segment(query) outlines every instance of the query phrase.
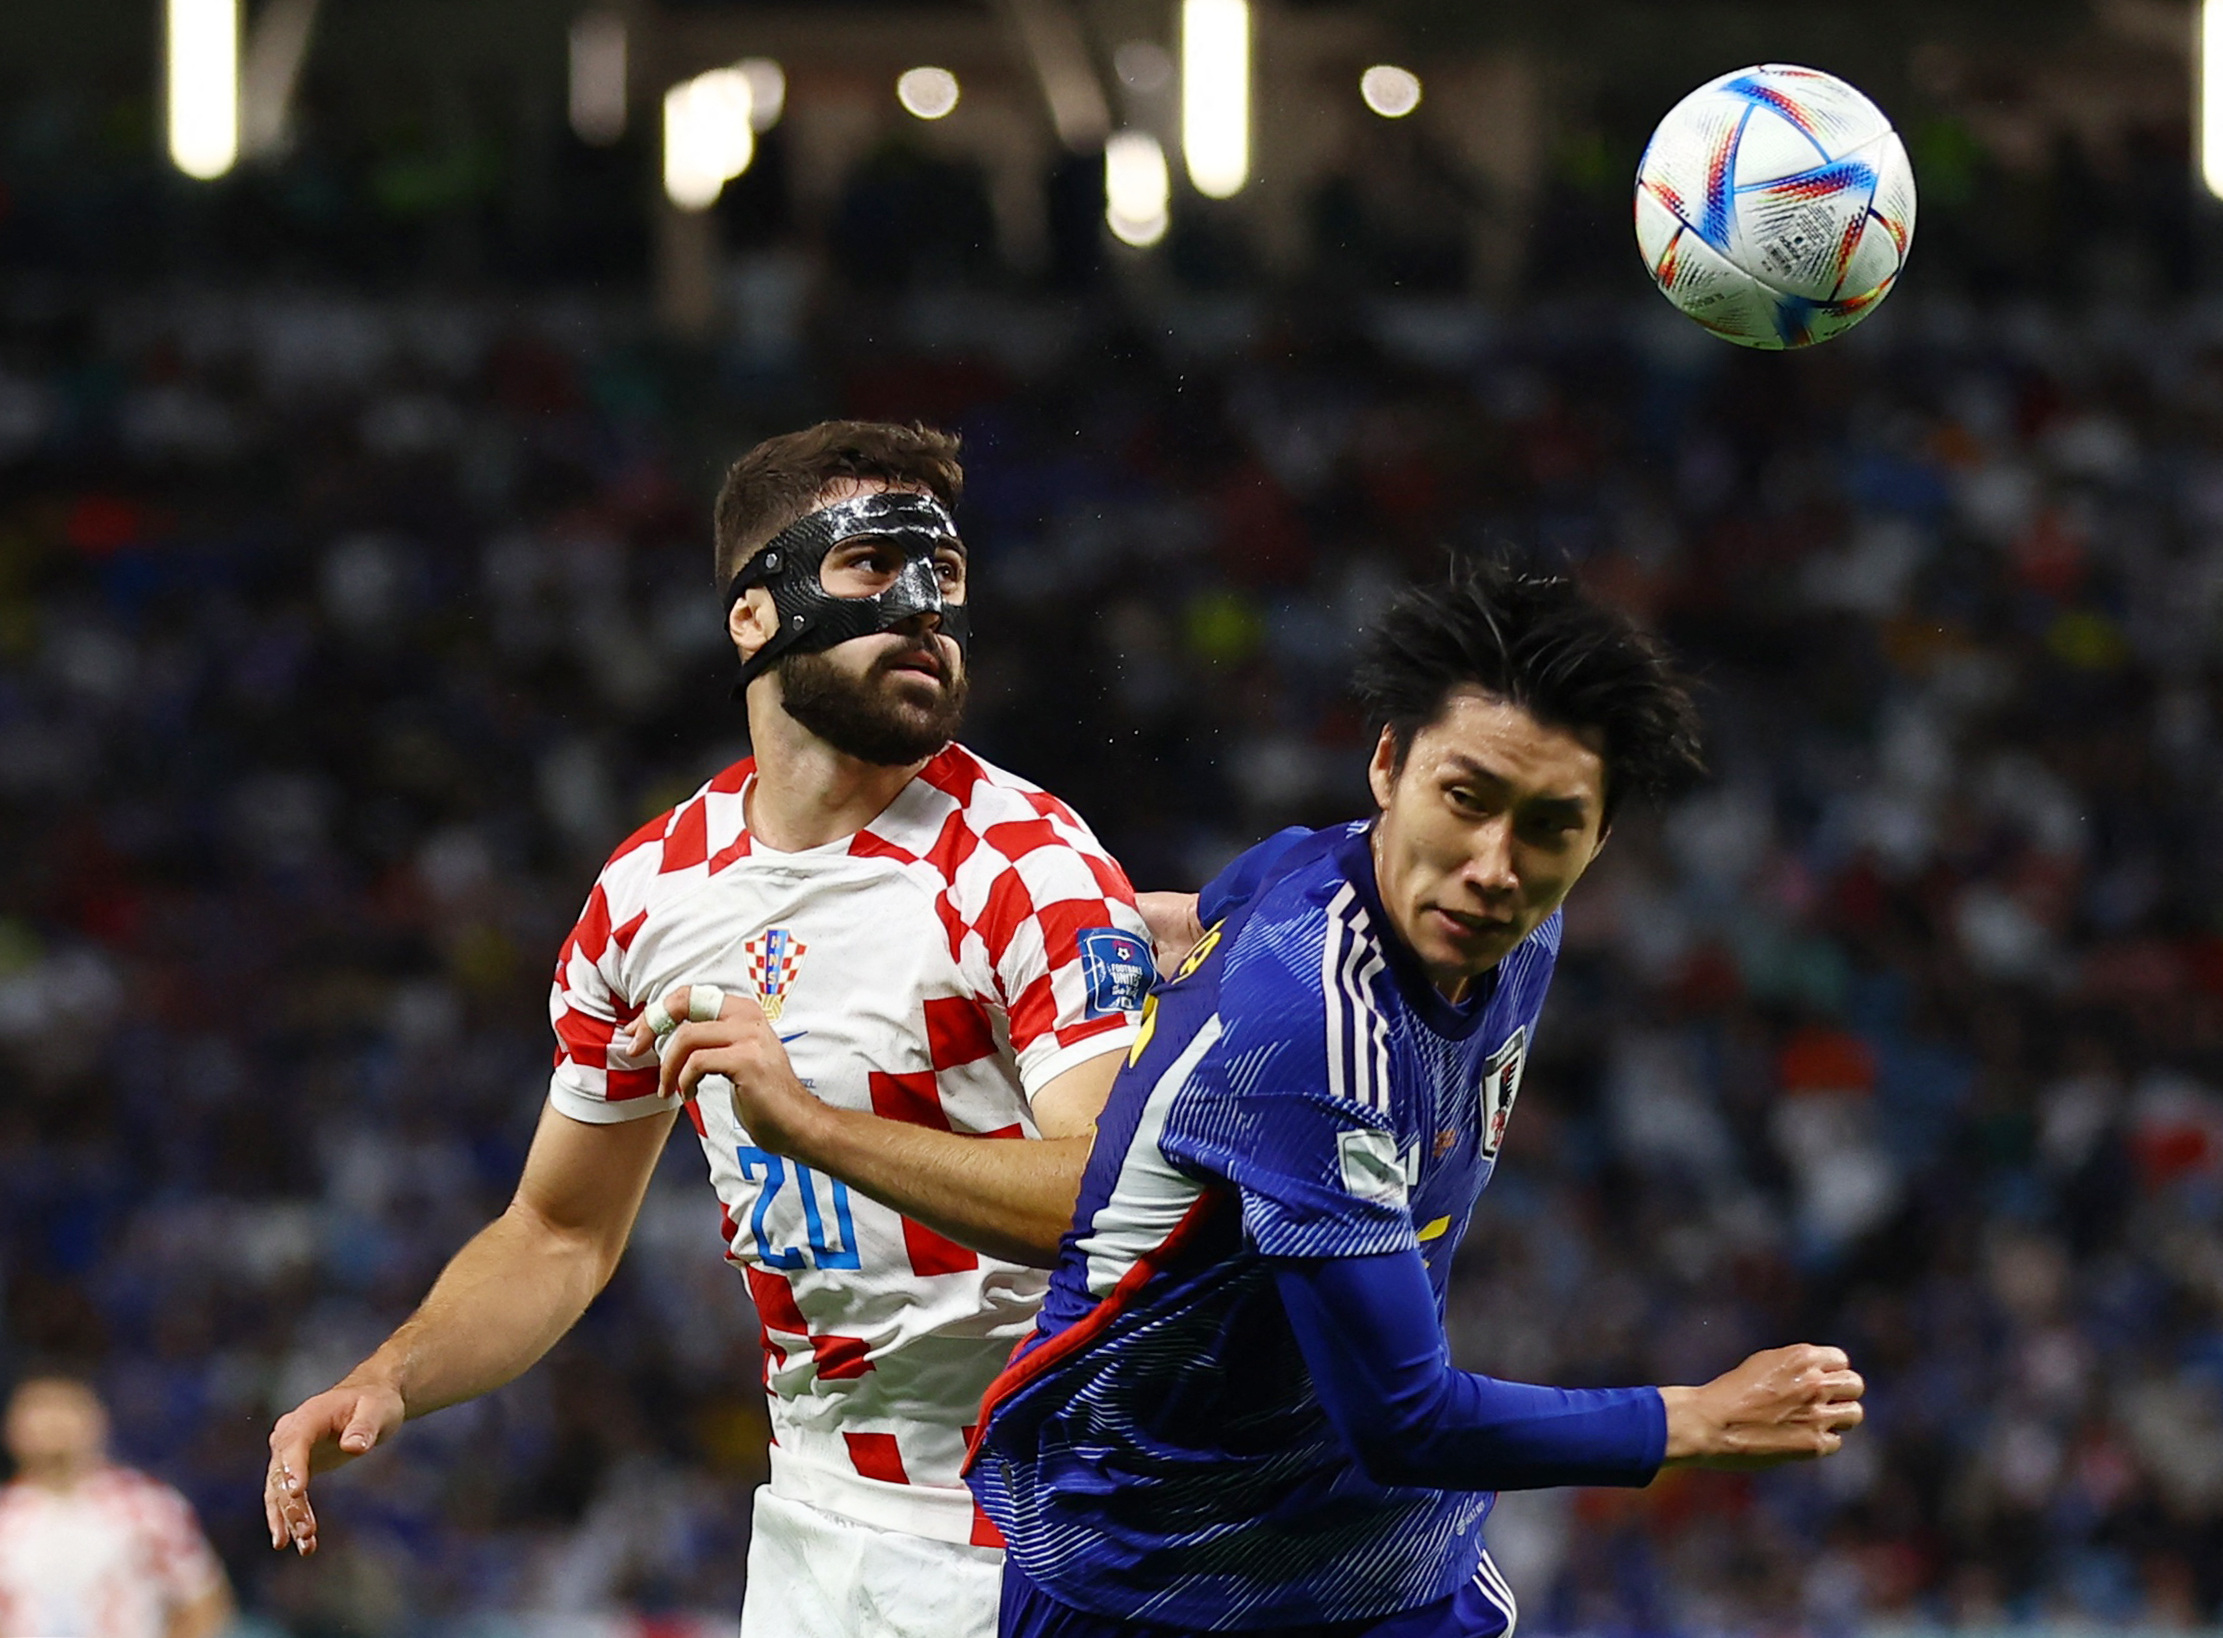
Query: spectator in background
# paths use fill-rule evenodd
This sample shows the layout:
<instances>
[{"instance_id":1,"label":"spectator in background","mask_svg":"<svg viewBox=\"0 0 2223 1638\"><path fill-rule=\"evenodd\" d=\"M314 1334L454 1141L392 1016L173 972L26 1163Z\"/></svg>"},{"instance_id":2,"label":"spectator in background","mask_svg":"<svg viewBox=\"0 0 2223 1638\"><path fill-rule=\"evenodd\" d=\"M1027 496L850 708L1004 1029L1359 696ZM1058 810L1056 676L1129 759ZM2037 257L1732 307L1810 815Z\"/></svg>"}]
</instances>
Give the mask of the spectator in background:
<instances>
[{"instance_id":1,"label":"spectator in background","mask_svg":"<svg viewBox=\"0 0 2223 1638\"><path fill-rule=\"evenodd\" d=\"M17 1476L0 1494L0 1638L211 1638L231 1625L234 1609L228 1582L186 1499L167 1485L107 1460L108 1417L93 1389L70 1377L46 1375L23 1380L8 1402L4 1436Z\"/></svg>"}]
</instances>

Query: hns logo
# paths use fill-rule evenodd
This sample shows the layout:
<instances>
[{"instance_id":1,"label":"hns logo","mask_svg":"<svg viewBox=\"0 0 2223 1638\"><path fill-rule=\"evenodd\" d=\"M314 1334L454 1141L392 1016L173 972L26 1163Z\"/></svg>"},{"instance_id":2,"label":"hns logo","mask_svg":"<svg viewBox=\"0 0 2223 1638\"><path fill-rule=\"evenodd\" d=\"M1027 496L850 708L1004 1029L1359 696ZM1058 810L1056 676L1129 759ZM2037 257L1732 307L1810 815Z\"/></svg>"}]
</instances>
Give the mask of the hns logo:
<instances>
[{"instance_id":1,"label":"hns logo","mask_svg":"<svg viewBox=\"0 0 2223 1638\"><path fill-rule=\"evenodd\" d=\"M1083 929L1076 937L1087 982L1086 1016L1097 1017L1116 1012L1134 1012L1141 1007L1153 976L1148 947L1143 941L1114 927Z\"/></svg>"},{"instance_id":2,"label":"hns logo","mask_svg":"<svg viewBox=\"0 0 2223 1638\"><path fill-rule=\"evenodd\" d=\"M795 938L789 929L774 927L744 942L748 975L766 1019L775 1024L779 1022L807 947Z\"/></svg>"}]
</instances>

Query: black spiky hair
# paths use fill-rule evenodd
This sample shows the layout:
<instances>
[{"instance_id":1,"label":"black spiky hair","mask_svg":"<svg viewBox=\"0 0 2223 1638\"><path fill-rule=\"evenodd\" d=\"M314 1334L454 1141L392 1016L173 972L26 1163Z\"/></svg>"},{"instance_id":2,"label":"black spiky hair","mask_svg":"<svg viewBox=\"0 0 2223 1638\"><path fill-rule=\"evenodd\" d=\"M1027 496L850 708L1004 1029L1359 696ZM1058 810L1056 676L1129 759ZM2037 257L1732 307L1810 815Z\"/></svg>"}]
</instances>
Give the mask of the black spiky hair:
<instances>
[{"instance_id":1,"label":"black spiky hair","mask_svg":"<svg viewBox=\"0 0 2223 1638\"><path fill-rule=\"evenodd\" d=\"M1456 560L1445 579L1405 591L1372 627L1363 643L1353 685L1377 735L1384 726L1393 734L1396 771L1401 772L1416 735L1440 716L1453 689L1470 684L1520 707L1546 725L1599 735L1605 767L1604 817L1608 824L1627 795L1657 802L1673 795L1704 775L1700 723L1689 684L1662 643L1622 612L1593 598L1568 576L1524 573L1505 561Z\"/></svg>"}]
</instances>

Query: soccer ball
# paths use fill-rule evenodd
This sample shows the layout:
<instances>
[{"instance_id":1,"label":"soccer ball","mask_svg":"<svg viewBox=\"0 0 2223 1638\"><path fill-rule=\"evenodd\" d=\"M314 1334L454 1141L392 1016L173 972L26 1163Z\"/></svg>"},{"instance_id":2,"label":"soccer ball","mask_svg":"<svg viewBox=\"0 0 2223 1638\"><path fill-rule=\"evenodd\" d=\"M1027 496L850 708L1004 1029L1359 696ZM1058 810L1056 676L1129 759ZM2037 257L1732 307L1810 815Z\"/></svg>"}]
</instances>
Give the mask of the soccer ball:
<instances>
[{"instance_id":1,"label":"soccer ball","mask_svg":"<svg viewBox=\"0 0 2223 1638\"><path fill-rule=\"evenodd\" d=\"M1888 120L1861 92L1832 75L1804 67L1766 63L1723 75L1684 97L1660 122L1639 164L1635 202L1636 233L1645 264L1669 301L1702 326L1740 345L1771 350L1807 346L1849 329L1891 291L1914 232L1915 190L1907 155Z\"/></svg>"}]
</instances>

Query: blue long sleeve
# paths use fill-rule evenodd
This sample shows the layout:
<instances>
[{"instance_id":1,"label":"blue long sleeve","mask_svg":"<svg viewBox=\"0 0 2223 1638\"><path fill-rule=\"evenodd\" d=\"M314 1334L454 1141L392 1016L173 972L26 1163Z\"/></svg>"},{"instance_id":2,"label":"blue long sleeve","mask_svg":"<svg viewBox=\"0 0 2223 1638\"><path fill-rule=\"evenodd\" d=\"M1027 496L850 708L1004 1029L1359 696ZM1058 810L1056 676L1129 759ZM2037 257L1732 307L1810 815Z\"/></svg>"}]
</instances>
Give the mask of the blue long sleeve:
<instances>
[{"instance_id":1,"label":"blue long sleeve","mask_svg":"<svg viewBox=\"0 0 2223 1638\"><path fill-rule=\"evenodd\" d=\"M1664 1403L1655 1387L1571 1390L1508 1382L1457 1370L1450 1365L1425 1264L1417 1249L1370 1256L1276 1260L1276 1279L1289 1320L1329 1420L1370 1477L1378 1483L1464 1490L1511 1490L1573 1485L1643 1486L1653 1478L1663 1460L1666 1435Z\"/></svg>"}]
</instances>

